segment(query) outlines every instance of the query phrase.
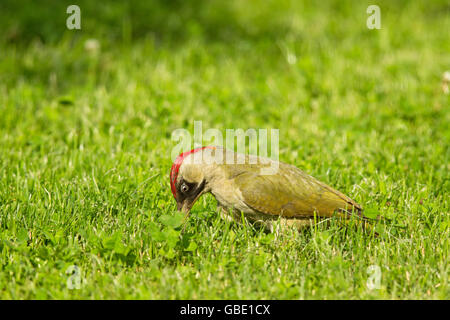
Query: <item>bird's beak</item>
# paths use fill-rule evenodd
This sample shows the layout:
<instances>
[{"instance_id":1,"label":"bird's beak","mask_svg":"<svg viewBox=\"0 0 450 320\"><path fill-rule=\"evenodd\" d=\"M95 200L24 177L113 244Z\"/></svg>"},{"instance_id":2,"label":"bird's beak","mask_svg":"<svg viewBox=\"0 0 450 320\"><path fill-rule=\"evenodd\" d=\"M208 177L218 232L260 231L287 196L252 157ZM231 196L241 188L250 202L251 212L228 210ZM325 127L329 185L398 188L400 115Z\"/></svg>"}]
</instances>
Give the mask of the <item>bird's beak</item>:
<instances>
[{"instance_id":1,"label":"bird's beak","mask_svg":"<svg viewBox=\"0 0 450 320\"><path fill-rule=\"evenodd\" d=\"M195 202L196 198L195 200L191 202L187 199L185 201L181 202L177 202L177 207L178 211L180 211L184 213L183 226L182 231L184 232L185 229L187 225L187 220L188 220L191 208Z\"/></svg>"},{"instance_id":2,"label":"bird's beak","mask_svg":"<svg viewBox=\"0 0 450 320\"><path fill-rule=\"evenodd\" d=\"M197 194L195 196L191 196L183 199L182 201L180 198L180 202L177 198L177 210L183 212L185 216L184 219L184 226L182 230L184 230L187 224L187 220L189 216L190 211L192 207L202 194L206 192L204 188L205 183L204 180L199 189L198 190Z\"/></svg>"},{"instance_id":3,"label":"bird's beak","mask_svg":"<svg viewBox=\"0 0 450 320\"><path fill-rule=\"evenodd\" d=\"M186 214L187 215L189 214L191 209L198 199L203 193L204 192L200 192L196 197L192 199L188 198L184 199L184 201L180 202L177 201L177 207L178 211L180 211Z\"/></svg>"},{"instance_id":4,"label":"bird's beak","mask_svg":"<svg viewBox=\"0 0 450 320\"><path fill-rule=\"evenodd\" d=\"M179 202L177 203L177 207L178 211L180 211L186 214L189 214L190 210L192 206L189 205L187 201L183 201L185 202Z\"/></svg>"}]
</instances>

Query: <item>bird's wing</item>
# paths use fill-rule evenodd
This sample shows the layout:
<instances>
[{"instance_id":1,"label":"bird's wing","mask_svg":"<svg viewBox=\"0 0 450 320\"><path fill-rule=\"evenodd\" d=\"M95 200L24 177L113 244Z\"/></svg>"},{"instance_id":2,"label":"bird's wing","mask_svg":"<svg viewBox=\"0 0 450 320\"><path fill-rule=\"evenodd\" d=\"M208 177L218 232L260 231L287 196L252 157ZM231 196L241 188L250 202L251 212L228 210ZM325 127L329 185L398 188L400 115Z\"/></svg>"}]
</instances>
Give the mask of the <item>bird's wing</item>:
<instances>
[{"instance_id":1,"label":"bird's wing","mask_svg":"<svg viewBox=\"0 0 450 320\"><path fill-rule=\"evenodd\" d=\"M229 172L229 176L234 182L241 192L245 203L253 209L266 214L278 215L286 217L311 217L315 214L320 217L329 217L335 214L348 217L352 212L360 214L361 208L357 203L340 192L319 181L295 167L284 163L280 163L277 173L270 175L262 175L258 166L248 164L239 166L233 166Z\"/></svg>"}]
</instances>

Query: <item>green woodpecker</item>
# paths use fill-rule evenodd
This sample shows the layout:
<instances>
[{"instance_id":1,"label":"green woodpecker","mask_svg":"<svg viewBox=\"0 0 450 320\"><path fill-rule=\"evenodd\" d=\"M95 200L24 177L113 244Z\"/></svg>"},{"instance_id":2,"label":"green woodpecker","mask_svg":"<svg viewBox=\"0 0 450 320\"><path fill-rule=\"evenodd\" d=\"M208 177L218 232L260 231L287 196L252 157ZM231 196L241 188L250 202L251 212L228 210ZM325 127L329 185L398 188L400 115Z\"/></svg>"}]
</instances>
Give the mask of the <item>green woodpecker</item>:
<instances>
[{"instance_id":1,"label":"green woodpecker","mask_svg":"<svg viewBox=\"0 0 450 320\"><path fill-rule=\"evenodd\" d=\"M180 154L173 164L170 174L171 190L176 200L178 209L188 215L193 205L201 195L209 192L216 198L222 218L242 221L241 212L249 222L259 224L273 231L274 222L278 220L281 226L292 226L298 229L310 225L315 220L337 216L347 218L354 214L362 218L360 205L342 193L321 182L292 165L256 156L239 154L221 147L202 147Z\"/></svg>"}]
</instances>

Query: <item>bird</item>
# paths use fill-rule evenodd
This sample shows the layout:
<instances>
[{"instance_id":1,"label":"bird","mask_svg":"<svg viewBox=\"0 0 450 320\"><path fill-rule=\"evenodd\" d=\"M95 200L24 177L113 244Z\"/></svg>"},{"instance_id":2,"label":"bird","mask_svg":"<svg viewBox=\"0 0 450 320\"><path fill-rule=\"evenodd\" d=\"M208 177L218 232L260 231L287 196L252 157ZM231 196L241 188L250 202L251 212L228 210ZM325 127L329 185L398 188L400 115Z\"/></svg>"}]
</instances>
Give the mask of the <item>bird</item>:
<instances>
[{"instance_id":1,"label":"bird","mask_svg":"<svg viewBox=\"0 0 450 320\"><path fill-rule=\"evenodd\" d=\"M177 204L177 209L185 214L187 220L192 207L203 194L211 193L217 201L218 210L222 218L229 221L243 222L243 218L252 224L261 226L267 230L274 231L274 227L281 228L291 227L301 230L312 225L316 222L333 217L342 218L347 221L353 216L365 221L368 219L362 214L363 210L359 204L347 196L299 169L293 165L254 155L238 153L218 146L203 146L182 153L174 160L170 173L170 180L171 190ZM269 173L262 171L270 165L277 169Z\"/></svg>"}]
</instances>

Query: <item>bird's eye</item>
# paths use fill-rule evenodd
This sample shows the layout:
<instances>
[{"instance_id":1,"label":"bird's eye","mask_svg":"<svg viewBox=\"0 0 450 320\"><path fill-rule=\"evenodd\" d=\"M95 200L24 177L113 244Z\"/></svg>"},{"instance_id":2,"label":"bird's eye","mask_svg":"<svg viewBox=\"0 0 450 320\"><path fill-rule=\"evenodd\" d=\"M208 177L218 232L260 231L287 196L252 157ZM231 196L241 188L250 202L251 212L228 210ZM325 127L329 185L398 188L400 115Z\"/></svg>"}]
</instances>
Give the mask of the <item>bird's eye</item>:
<instances>
[{"instance_id":1,"label":"bird's eye","mask_svg":"<svg viewBox=\"0 0 450 320\"><path fill-rule=\"evenodd\" d=\"M186 184L182 184L181 186L181 190L184 194L185 193L189 190L189 188Z\"/></svg>"}]
</instances>

